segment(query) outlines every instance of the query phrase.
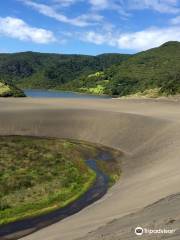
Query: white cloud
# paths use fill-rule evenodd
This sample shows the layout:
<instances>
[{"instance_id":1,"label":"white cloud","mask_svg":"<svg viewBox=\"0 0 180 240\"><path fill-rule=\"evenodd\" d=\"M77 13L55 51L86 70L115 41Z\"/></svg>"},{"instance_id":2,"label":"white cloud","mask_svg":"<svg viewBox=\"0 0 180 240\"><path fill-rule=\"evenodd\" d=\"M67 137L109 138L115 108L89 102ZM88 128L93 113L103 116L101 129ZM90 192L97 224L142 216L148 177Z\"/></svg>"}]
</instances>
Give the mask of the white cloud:
<instances>
[{"instance_id":1,"label":"white cloud","mask_svg":"<svg viewBox=\"0 0 180 240\"><path fill-rule=\"evenodd\" d=\"M83 2L85 0L52 0L52 4L56 4L56 6L61 7L69 7L77 3Z\"/></svg>"},{"instance_id":2,"label":"white cloud","mask_svg":"<svg viewBox=\"0 0 180 240\"><path fill-rule=\"evenodd\" d=\"M117 45L120 48L138 50L145 50L154 47L156 47L168 41L177 40L175 41L180 41L180 27L168 27L166 28L154 28L144 29L146 30L130 33L126 33L121 35L116 39Z\"/></svg>"},{"instance_id":3,"label":"white cloud","mask_svg":"<svg viewBox=\"0 0 180 240\"><path fill-rule=\"evenodd\" d=\"M123 0L118 0L120 1L116 0L88 0L90 5L92 6L92 10L99 11L108 10L112 10L117 12L124 17L130 16L129 15L126 10L124 6Z\"/></svg>"},{"instance_id":4,"label":"white cloud","mask_svg":"<svg viewBox=\"0 0 180 240\"><path fill-rule=\"evenodd\" d=\"M178 5L179 0L129 0L129 7L135 9L150 9L163 13L176 13L180 12Z\"/></svg>"},{"instance_id":5,"label":"white cloud","mask_svg":"<svg viewBox=\"0 0 180 240\"><path fill-rule=\"evenodd\" d=\"M180 24L180 16L178 16L172 19L171 20L170 22L175 25L176 25Z\"/></svg>"},{"instance_id":6,"label":"white cloud","mask_svg":"<svg viewBox=\"0 0 180 240\"><path fill-rule=\"evenodd\" d=\"M3 35L21 40L25 40L30 41L37 43L44 44L48 43L53 42L56 40L54 35L51 31L40 28L31 27L21 19L17 18L10 17L6 17L4 18L0 17L0 35Z\"/></svg>"},{"instance_id":7,"label":"white cloud","mask_svg":"<svg viewBox=\"0 0 180 240\"><path fill-rule=\"evenodd\" d=\"M87 7L87 3L91 6L85 10L89 12L94 11L98 12L99 11L105 11L103 10L109 11L109 10L117 12L123 17L129 17L131 10L141 10L148 9L162 13L169 13L174 14L180 12L179 0L49 0L49 4L44 4L36 2L33 0L18 0L32 7L41 13L45 15L55 19L61 22L67 23L73 25L83 27L90 25L94 22L93 18L86 19L86 21L83 21L80 16L76 18L69 18L65 15L57 11L57 8L68 7L74 4L81 3Z\"/></svg>"},{"instance_id":8,"label":"white cloud","mask_svg":"<svg viewBox=\"0 0 180 240\"><path fill-rule=\"evenodd\" d=\"M113 10L118 12L123 15L127 15L126 16L129 14L127 12L133 9L136 10L150 9L158 12L165 13L176 13L180 12L180 10L178 6L179 0L88 0L89 2L95 10Z\"/></svg>"},{"instance_id":9,"label":"white cloud","mask_svg":"<svg viewBox=\"0 0 180 240\"><path fill-rule=\"evenodd\" d=\"M79 27L88 27L85 33L78 34L78 38L79 38L83 41L89 42L100 45L100 44L104 44L120 48L121 49L130 49L136 51L144 50L161 45L162 44L167 41L174 40L180 40L180 28L178 25L180 22L180 16L175 17L171 21L171 25L163 28L158 27L148 28L140 31L132 32L121 32L115 31L115 26L109 22L109 18L106 22L106 15L103 11L109 11L109 10L118 12L122 17L127 17L131 11L147 9L153 10L162 13L174 14L178 15L180 11L179 4L180 0L49 0L49 4L42 4L37 1L33 0L19 0L28 6L34 9L39 13L54 19L60 22L68 24ZM85 5L82 9L86 9L87 13L85 13L75 17L69 17L65 14L57 11L62 7L67 7L77 3L81 3ZM100 32L97 31L97 27L101 28ZM91 25L94 29L89 30ZM74 37L77 37L76 33ZM62 10L66 10L65 8Z\"/></svg>"},{"instance_id":10,"label":"white cloud","mask_svg":"<svg viewBox=\"0 0 180 240\"><path fill-rule=\"evenodd\" d=\"M93 31L88 31L90 32L86 32L85 34L80 35L80 39L83 41L93 43L99 45L106 44L107 42L106 43L107 39L106 40L107 36L106 37L103 35L99 33L97 33Z\"/></svg>"},{"instance_id":11,"label":"white cloud","mask_svg":"<svg viewBox=\"0 0 180 240\"><path fill-rule=\"evenodd\" d=\"M98 9L104 9L108 7L109 5L109 1L107 0L89 0L89 3L93 6Z\"/></svg>"},{"instance_id":12,"label":"white cloud","mask_svg":"<svg viewBox=\"0 0 180 240\"><path fill-rule=\"evenodd\" d=\"M100 45L100 44L104 44L112 46L117 47L120 49L126 49L130 50L139 51L146 50L151 48L156 47L168 41L180 41L180 27L175 27L171 26L167 28L151 28L140 31L128 33L123 33L119 34L109 33L103 34L92 31L82 35L80 39L84 41Z\"/></svg>"},{"instance_id":13,"label":"white cloud","mask_svg":"<svg viewBox=\"0 0 180 240\"><path fill-rule=\"evenodd\" d=\"M57 20L57 21L69 24L80 27L85 27L90 25L94 25L98 22L96 21L101 21L101 20L103 17L99 15L94 13L86 14L81 15L75 18L69 18L65 15L61 14L62 13L57 12L57 10L51 6L34 2L30 0L20 0L25 4L33 8L43 15L50 17Z\"/></svg>"},{"instance_id":14,"label":"white cloud","mask_svg":"<svg viewBox=\"0 0 180 240\"><path fill-rule=\"evenodd\" d=\"M53 0L53 2L59 4L60 6L67 7L78 2L78 1L82 1L80 0Z\"/></svg>"}]
</instances>

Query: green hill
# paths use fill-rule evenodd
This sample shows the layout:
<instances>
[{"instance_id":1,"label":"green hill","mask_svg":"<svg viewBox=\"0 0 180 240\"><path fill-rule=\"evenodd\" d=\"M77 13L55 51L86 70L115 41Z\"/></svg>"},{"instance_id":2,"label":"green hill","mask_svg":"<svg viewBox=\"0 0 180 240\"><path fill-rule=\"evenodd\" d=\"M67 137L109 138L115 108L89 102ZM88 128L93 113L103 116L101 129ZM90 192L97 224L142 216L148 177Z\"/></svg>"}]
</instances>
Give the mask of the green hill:
<instances>
[{"instance_id":1,"label":"green hill","mask_svg":"<svg viewBox=\"0 0 180 240\"><path fill-rule=\"evenodd\" d=\"M11 84L7 84L7 83L1 80L0 81L0 97L25 97L25 96L22 90L18 89L18 88Z\"/></svg>"},{"instance_id":2,"label":"green hill","mask_svg":"<svg viewBox=\"0 0 180 240\"><path fill-rule=\"evenodd\" d=\"M144 52L139 53L135 55L115 68L111 68L106 71L105 76L109 80L109 84L107 87L107 91L114 95L124 95L131 94L148 90L158 88L160 93L171 94L180 93L180 42L168 42L157 48L152 49Z\"/></svg>"},{"instance_id":3,"label":"green hill","mask_svg":"<svg viewBox=\"0 0 180 240\"><path fill-rule=\"evenodd\" d=\"M67 84L67 88L74 89L86 92L97 93L101 94L103 93L113 95L121 96L134 94L155 96L173 94L180 93L180 42L168 42L157 48L152 49L133 55L118 65L114 65L102 72L94 74L95 75L82 76L72 82Z\"/></svg>"},{"instance_id":4,"label":"green hill","mask_svg":"<svg viewBox=\"0 0 180 240\"><path fill-rule=\"evenodd\" d=\"M106 94L119 96L132 95L141 95L154 96L174 94L180 93L180 42L168 42L159 47L132 55L120 54L104 54L96 56L76 55L50 54L29 52L12 54L0 54L0 79L4 79L22 88L37 88L58 89L92 93L93 94Z\"/></svg>"},{"instance_id":5,"label":"green hill","mask_svg":"<svg viewBox=\"0 0 180 240\"><path fill-rule=\"evenodd\" d=\"M0 54L0 78L11 81L21 88L61 88L62 85L77 78L82 75L86 75L98 71L104 70L114 64L119 63L129 57L129 55L117 54L104 54L97 56L75 55L56 54L52 54L29 52L23 52L25 53L5 54Z\"/></svg>"}]
</instances>

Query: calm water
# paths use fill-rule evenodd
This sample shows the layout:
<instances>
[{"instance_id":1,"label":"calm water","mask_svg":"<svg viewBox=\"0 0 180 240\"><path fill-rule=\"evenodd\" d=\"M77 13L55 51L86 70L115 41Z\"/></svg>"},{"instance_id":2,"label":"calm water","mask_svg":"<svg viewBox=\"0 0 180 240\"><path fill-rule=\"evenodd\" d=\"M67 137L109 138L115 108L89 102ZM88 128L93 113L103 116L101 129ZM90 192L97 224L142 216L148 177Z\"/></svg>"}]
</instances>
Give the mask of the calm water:
<instances>
[{"instance_id":1,"label":"calm water","mask_svg":"<svg viewBox=\"0 0 180 240\"><path fill-rule=\"evenodd\" d=\"M56 91L42 90L27 89L23 91L25 92L26 96L36 98L87 98L96 98L94 99L101 98L111 98L108 96L99 96L84 94L82 94L71 92Z\"/></svg>"}]
</instances>

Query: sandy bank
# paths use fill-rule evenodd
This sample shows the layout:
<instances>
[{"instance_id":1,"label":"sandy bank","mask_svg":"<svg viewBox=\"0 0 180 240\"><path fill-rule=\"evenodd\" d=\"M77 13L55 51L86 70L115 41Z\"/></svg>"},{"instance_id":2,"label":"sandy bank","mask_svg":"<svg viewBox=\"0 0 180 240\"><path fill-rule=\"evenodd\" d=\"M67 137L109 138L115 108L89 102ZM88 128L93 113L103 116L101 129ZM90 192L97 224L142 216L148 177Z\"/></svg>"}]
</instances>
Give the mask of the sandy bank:
<instances>
[{"instance_id":1,"label":"sandy bank","mask_svg":"<svg viewBox=\"0 0 180 240\"><path fill-rule=\"evenodd\" d=\"M57 240L55 239L72 240L84 236L89 232L96 229L113 220L134 212L138 211L144 207L160 199L179 192L180 174L180 163L179 159L180 151L180 114L179 101L157 100L127 100L93 99L89 100L67 99L0 99L0 134L16 134L70 138L100 143L104 145L122 150L124 154L122 161L123 174L119 182L106 194L104 198L73 216L22 239L37 240ZM131 239L130 235L128 236L124 239Z\"/></svg>"}]
</instances>

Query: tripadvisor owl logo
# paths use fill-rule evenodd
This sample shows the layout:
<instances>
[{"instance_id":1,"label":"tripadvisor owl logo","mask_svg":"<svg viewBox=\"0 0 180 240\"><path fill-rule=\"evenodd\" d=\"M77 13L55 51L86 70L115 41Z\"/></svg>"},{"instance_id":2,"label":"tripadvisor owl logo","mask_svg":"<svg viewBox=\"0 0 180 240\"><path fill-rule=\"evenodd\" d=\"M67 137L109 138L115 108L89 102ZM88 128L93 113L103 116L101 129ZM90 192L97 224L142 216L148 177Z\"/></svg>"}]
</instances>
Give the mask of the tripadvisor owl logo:
<instances>
[{"instance_id":1,"label":"tripadvisor owl logo","mask_svg":"<svg viewBox=\"0 0 180 240\"><path fill-rule=\"evenodd\" d=\"M139 236L143 235L144 230L143 232L143 228L139 227L136 227L135 230L135 234Z\"/></svg>"}]
</instances>

